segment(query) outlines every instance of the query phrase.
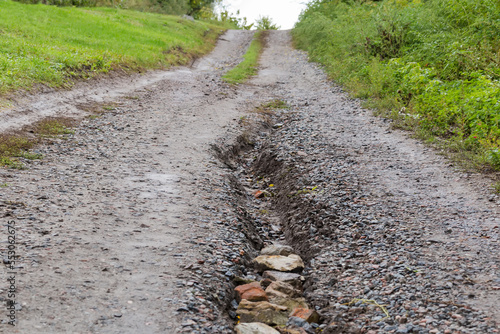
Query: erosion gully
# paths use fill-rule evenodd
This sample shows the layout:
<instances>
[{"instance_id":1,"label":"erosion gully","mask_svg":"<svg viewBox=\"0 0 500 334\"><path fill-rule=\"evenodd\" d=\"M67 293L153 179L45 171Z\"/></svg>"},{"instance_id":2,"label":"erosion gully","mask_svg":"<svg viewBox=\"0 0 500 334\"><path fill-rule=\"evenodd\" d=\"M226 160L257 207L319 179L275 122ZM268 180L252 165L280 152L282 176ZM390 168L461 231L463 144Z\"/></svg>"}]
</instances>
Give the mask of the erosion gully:
<instances>
[{"instance_id":1,"label":"erosion gully","mask_svg":"<svg viewBox=\"0 0 500 334\"><path fill-rule=\"evenodd\" d=\"M124 78L98 84L120 88L104 96L87 84L69 93L50 91L38 99L30 98L4 114L17 127L35 120L40 100L48 116L64 115L65 105L80 119L98 109L106 112L82 120L75 133L49 142L36 149L45 156L41 161L27 161L25 171L1 170L0 207L5 229L15 225L18 259L12 269L4 258L3 283L15 272L16 298L14 302L16 326L10 326L5 307L0 331L21 333L421 333L498 333L500 286L498 267L499 198L488 189L488 178L456 170L447 160L403 133L391 129L389 121L376 118L329 81L321 69L308 62L306 54L292 48L289 31L270 32L258 75L245 85L231 87L219 80L222 74L240 60L253 35L249 32L229 31L212 53L189 67L149 75L127 86ZM7 289L1 287L0 298L8 303ZM6 236L1 245L3 256L8 248Z\"/></svg>"}]
</instances>

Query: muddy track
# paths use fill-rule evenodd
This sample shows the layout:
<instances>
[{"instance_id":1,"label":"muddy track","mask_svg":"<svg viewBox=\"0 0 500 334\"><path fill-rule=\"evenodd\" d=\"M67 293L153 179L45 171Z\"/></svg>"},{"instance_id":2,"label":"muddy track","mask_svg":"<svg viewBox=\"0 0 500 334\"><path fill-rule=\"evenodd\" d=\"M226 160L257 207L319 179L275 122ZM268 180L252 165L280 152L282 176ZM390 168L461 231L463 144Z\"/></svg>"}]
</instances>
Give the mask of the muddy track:
<instances>
[{"instance_id":1,"label":"muddy track","mask_svg":"<svg viewBox=\"0 0 500 334\"><path fill-rule=\"evenodd\" d=\"M117 107L96 119L85 119L73 134L38 148L44 160L28 162L26 171L1 170L0 211L5 223L15 221L19 260L16 264L16 327L9 326L4 311L0 331L24 333L233 333L234 278L260 279L249 264L263 246L274 241L288 242L307 261L305 295L322 316L321 331L328 333L491 333L498 330L500 287L498 248L499 220L498 198L489 192L487 178L458 172L444 159L374 116L329 82L321 69L307 62L306 54L292 49L289 32L271 32L262 60L259 75L247 84L231 88L220 81L221 74L236 63L250 42L251 32L228 32L211 55L200 60L191 67L152 75L154 80L110 91L109 101ZM39 98L50 115L66 115L65 109L84 116L85 107L104 100L91 98L85 86L82 92L52 92ZM12 126L20 125L18 115L26 115L25 122L39 119L34 98L3 115ZM282 99L291 107L277 110L273 115L255 113L255 107L274 99ZM265 190L270 196L257 199L252 194L257 190ZM8 292L2 288L0 298L6 302ZM383 308L369 303L376 300Z\"/></svg>"}]
</instances>

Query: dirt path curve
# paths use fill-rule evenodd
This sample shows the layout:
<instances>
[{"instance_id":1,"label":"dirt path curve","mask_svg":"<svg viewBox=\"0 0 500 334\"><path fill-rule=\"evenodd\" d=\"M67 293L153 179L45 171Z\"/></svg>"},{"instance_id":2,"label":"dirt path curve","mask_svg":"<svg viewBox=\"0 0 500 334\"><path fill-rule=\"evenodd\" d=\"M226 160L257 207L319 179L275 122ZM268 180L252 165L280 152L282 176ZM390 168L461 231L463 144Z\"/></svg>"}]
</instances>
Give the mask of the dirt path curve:
<instances>
[{"instance_id":1,"label":"dirt path curve","mask_svg":"<svg viewBox=\"0 0 500 334\"><path fill-rule=\"evenodd\" d=\"M285 237L309 260L307 271L310 278L306 295L328 321L347 315L345 321L365 321L364 332L428 333L432 325L474 333L481 332L485 316L498 316L498 199L488 193L486 180L452 170L443 159L401 133L388 130L388 126L332 85L321 70L308 62L305 54L292 49L289 31L271 32L259 75L247 85L231 88L219 81L222 72L236 63L251 40L251 32L227 32L212 54L190 67L153 75L141 84L128 85L121 78L108 93L120 103L115 109L96 119L85 119L72 136L39 148L44 157L21 171L0 170L0 208L5 233L1 248L4 255L8 221L16 222L17 250L22 259L16 265L16 302L18 325L13 329L2 320L1 332L39 333L230 333L232 326L223 309L231 300L231 277L248 274L240 259L255 251L248 246L251 233L237 216L246 210L233 202L223 166L211 155L210 144L229 141L241 133L239 119L254 107L275 97L284 99L292 107L275 116L284 125L262 136L261 153L269 153L294 172L291 187L317 186L320 191L303 195L303 206L280 208ZM72 111L82 116L81 106L105 99L97 90L94 98L90 96L91 87L81 87L69 93L54 92L20 104L24 106L1 115L14 126L35 120L40 107L51 115ZM381 321L382 317L349 312L344 300L356 297L386 301L394 322ZM479 312L465 314L453 302L478 306ZM442 306L427 302L430 297L443 301ZM4 302L8 292L1 287L0 296ZM4 270L0 279L6 283L8 273ZM6 319L6 310L0 310L0 319Z\"/></svg>"}]
</instances>

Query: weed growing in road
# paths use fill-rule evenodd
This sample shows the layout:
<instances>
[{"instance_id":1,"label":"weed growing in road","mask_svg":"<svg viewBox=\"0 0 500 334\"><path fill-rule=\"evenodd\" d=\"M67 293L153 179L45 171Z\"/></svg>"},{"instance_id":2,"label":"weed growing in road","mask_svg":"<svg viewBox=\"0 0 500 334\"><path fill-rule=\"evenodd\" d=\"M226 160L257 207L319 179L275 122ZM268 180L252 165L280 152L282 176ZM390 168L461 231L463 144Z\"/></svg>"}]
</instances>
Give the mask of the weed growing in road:
<instances>
[{"instance_id":1,"label":"weed growing in road","mask_svg":"<svg viewBox=\"0 0 500 334\"><path fill-rule=\"evenodd\" d=\"M493 190L494 188L495 193L500 194L500 181L498 182L496 182L493 186Z\"/></svg>"},{"instance_id":2,"label":"weed growing in road","mask_svg":"<svg viewBox=\"0 0 500 334\"><path fill-rule=\"evenodd\" d=\"M262 105L262 108L267 109L285 109L289 108L289 105L284 101L280 99L276 99Z\"/></svg>"},{"instance_id":3,"label":"weed growing in road","mask_svg":"<svg viewBox=\"0 0 500 334\"><path fill-rule=\"evenodd\" d=\"M274 114L276 110L281 109L286 109L290 107L284 101L279 99L275 99L265 103L264 103L252 111L254 112L261 115L265 121L270 121L270 116Z\"/></svg>"},{"instance_id":4,"label":"weed growing in road","mask_svg":"<svg viewBox=\"0 0 500 334\"><path fill-rule=\"evenodd\" d=\"M258 65L259 59L264 47L265 37L266 39L267 33L264 31L259 31L255 33L254 38L249 48L244 56L244 60L234 68L226 73L223 77L223 80L231 84L237 84L246 82L249 78L257 74L258 69Z\"/></svg>"},{"instance_id":5,"label":"weed growing in road","mask_svg":"<svg viewBox=\"0 0 500 334\"><path fill-rule=\"evenodd\" d=\"M28 129L36 136L33 139L21 134L0 135L0 166L5 167L19 169L23 169L24 165L20 159L29 160L43 159L42 154L30 151L41 139L45 140L59 136L74 133L69 127L74 124L74 120L67 118L52 118L43 120L34 125L33 129Z\"/></svg>"},{"instance_id":6,"label":"weed growing in road","mask_svg":"<svg viewBox=\"0 0 500 334\"><path fill-rule=\"evenodd\" d=\"M52 137L65 134L71 134L75 132L69 128L73 125L74 121L70 119L66 118L58 118L56 119L47 119L40 122L35 126L35 132L39 135L43 137Z\"/></svg>"}]
</instances>

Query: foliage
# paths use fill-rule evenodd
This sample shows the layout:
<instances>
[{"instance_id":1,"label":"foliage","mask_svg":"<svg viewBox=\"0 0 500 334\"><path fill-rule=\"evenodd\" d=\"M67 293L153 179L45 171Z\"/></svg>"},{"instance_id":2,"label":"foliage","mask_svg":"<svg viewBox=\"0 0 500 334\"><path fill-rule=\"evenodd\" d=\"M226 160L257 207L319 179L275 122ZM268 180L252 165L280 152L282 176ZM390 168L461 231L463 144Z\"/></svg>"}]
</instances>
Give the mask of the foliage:
<instances>
[{"instance_id":1,"label":"foliage","mask_svg":"<svg viewBox=\"0 0 500 334\"><path fill-rule=\"evenodd\" d=\"M223 76L223 80L229 83L234 84L243 83L251 77L257 74L258 61L262 52L265 38L265 32L259 31L255 33L254 38L245 55L244 56L244 60L234 68L228 72Z\"/></svg>"},{"instance_id":2,"label":"foliage","mask_svg":"<svg viewBox=\"0 0 500 334\"><path fill-rule=\"evenodd\" d=\"M378 108L379 112L394 119L399 126L416 131L420 137L432 140L437 137L441 143L465 156L473 156L476 162L500 169L500 158L498 152L500 139L500 2L493 0L478 1L474 0L385 0L380 2L362 1L317 0L310 3L301 16L293 31L294 41L297 46L308 51L312 60L322 63L330 76L350 90L355 97L368 98L368 105Z\"/></svg>"},{"instance_id":3,"label":"foliage","mask_svg":"<svg viewBox=\"0 0 500 334\"><path fill-rule=\"evenodd\" d=\"M240 18L237 16L241 13L238 10L236 14L230 13L226 6L224 4L222 0L216 0L216 5L218 10L212 7L205 7L198 13L198 18L207 22L211 22L232 29L241 29L250 30L254 24L248 24L246 17Z\"/></svg>"},{"instance_id":4,"label":"foliage","mask_svg":"<svg viewBox=\"0 0 500 334\"><path fill-rule=\"evenodd\" d=\"M206 11L208 9L213 10L214 5L217 3L217 0L188 0L189 8L190 8L188 14L194 16L195 18L199 18L198 17L202 11Z\"/></svg>"},{"instance_id":5,"label":"foliage","mask_svg":"<svg viewBox=\"0 0 500 334\"><path fill-rule=\"evenodd\" d=\"M256 25L258 30L279 30L280 28L281 27L273 23L271 18L267 16L260 16L259 19L256 20Z\"/></svg>"},{"instance_id":6,"label":"foliage","mask_svg":"<svg viewBox=\"0 0 500 334\"><path fill-rule=\"evenodd\" d=\"M0 1L0 29L2 36L0 40L0 95L16 89L29 89L40 83L53 87L69 85L74 79L91 77L119 68L126 70L141 70L147 68L160 68L189 62L196 57L211 50L220 31L220 26L199 22L193 22L177 17L108 8L98 8L90 9L34 5L25 5L10 1Z\"/></svg>"},{"instance_id":7,"label":"foliage","mask_svg":"<svg viewBox=\"0 0 500 334\"><path fill-rule=\"evenodd\" d=\"M223 7L222 6L222 10L217 20L217 21L223 23L227 22L234 27L240 29L249 30L253 27L253 23L249 24L246 17L240 18L237 16L240 14L239 9L236 14L236 15L233 14L228 12L228 10Z\"/></svg>"}]
</instances>

